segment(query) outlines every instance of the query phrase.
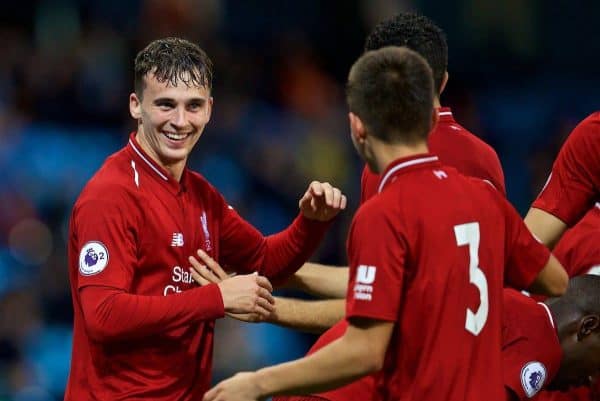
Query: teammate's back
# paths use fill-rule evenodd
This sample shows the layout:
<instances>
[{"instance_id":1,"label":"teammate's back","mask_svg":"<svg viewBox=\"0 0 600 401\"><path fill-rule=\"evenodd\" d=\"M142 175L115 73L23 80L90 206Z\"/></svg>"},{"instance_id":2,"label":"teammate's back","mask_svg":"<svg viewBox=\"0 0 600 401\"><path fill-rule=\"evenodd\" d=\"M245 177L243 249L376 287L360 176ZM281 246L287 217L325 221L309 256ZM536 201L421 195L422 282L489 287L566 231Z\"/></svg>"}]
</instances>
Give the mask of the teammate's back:
<instances>
[{"instance_id":1,"label":"teammate's back","mask_svg":"<svg viewBox=\"0 0 600 401\"><path fill-rule=\"evenodd\" d=\"M396 250L384 260L389 266L377 266L370 299L363 299L360 275L351 278L349 289L349 317L360 317L363 307L370 317L374 307L379 310L379 318L396 321L397 326L390 342L383 371L377 387L382 399L472 400L493 399L504 395L502 380L500 348L502 287L505 281L516 288L527 288L548 259L547 251L538 247L537 253L527 252L523 246L535 242L526 230L517 214L496 190L482 181L465 177L452 168L443 166L431 155L396 161L383 176L380 186L381 193L367 202L357 213L350 236L349 250L356 249L355 242L365 232L374 237L369 243L394 237L396 242L386 248ZM369 256L359 255L358 263L370 265ZM504 266L511 266L505 276Z\"/></svg>"},{"instance_id":2,"label":"teammate's back","mask_svg":"<svg viewBox=\"0 0 600 401\"><path fill-rule=\"evenodd\" d=\"M428 143L431 152L439 155L441 162L446 165L454 166L463 174L489 181L497 190L506 195L504 176L498 155L491 146L461 125L455 120L450 107L440 107L439 112L439 122L429 136Z\"/></svg>"}]
</instances>

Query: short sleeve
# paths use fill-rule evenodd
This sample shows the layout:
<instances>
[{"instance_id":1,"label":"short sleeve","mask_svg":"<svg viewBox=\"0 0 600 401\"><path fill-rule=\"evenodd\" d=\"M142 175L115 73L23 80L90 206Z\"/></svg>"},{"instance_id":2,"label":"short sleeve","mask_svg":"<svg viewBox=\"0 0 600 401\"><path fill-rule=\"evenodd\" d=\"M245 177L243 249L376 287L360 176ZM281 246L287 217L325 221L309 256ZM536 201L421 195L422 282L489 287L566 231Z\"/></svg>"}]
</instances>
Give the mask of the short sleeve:
<instances>
[{"instance_id":1,"label":"short sleeve","mask_svg":"<svg viewBox=\"0 0 600 401\"><path fill-rule=\"evenodd\" d=\"M524 223L520 216L510 203L502 198L505 214L506 226L506 238L505 242L506 250L505 284L510 287L520 290L528 288L548 262L550 255L550 250L540 242L535 239Z\"/></svg>"},{"instance_id":2,"label":"short sleeve","mask_svg":"<svg viewBox=\"0 0 600 401\"><path fill-rule=\"evenodd\" d=\"M592 206L598 196L600 175L600 114L596 113L583 121L574 129L563 145L558 155L546 184L532 206L545 211L555 216L570 226L574 225Z\"/></svg>"},{"instance_id":3,"label":"short sleeve","mask_svg":"<svg viewBox=\"0 0 600 401\"><path fill-rule=\"evenodd\" d=\"M78 267L78 288L93 285L111 287L128 291L131 285L137 260L137 225L131 212L130 207L113 199L104 199L100 200L88 200L77 206L73 214L72 229L72 235L76 240L73 252L77 252Z\"/></svg>"},{"instance_id":4,"label":"short sleeve","mask_svg":"<svg viewBox=\"0 0 600 401\"><path fill-rule=\"evenodd\" d=\"M532 397L548 383L548 378L549 374L547 365L541 361L541 358L536 358L540 353L532 352L532 347L542 346L537 342L532 343L531 338L523 337L517 340L508 347L508 349L503 351L504 381L505 386L511 389L517 396L519 400L526 400Z\"/></svg>"},{"instance_id":5,"label":"short sleeve","mask_svg":"<svg viewBox=\"0 0 600 401\"><path fill-rule=\"evenodd\" d=\"M393 222L397 220L389 216L390 212L373 199L365 204L357 213L351 227L348 242L348 249L350 272L346 309L348 318L357 317L366 317L380 320L397 321L400 307L406 249L404 238L399 232Z\"/></svg>"},{"instance_id":6,"label":"short sleeve","mask_svg":"<svg viewBox=\"0 0 600 401\"><path fill-rule=\"evenodd\" d=\"M550 323L547 313L542 306L533 302L528 304L506 302L507 297L505 295L505 308L513 308L509 313L504 315L507 336L503 339L502 353L504 384L516 394L519 400L526 400L532 398L546 385L553 380L559 368L562 357L562 352L555 329Z\"/></svg>"}]
</instances>

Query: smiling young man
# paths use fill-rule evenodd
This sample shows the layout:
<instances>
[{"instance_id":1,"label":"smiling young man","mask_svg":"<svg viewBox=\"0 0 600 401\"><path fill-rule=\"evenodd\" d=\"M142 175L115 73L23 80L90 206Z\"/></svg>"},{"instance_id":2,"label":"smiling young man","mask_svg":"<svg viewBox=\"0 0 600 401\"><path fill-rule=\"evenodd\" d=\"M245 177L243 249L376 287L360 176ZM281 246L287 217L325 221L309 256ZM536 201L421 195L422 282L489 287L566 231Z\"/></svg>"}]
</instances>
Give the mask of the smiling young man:
<instances>
[{"instance_id":1,"label":"smiling young man","mask_svg":"<svg viewBox=\"0 0 600 401\"><path fill-rule=\"evenodd\" d=\"M187 159L210 119L213 103L211 94L212 64L206 54L195 44L175 37L151 42L135 59L135 91L129 98L130 113L138 124L126 147L109 157L83 190L73 208L69 231L70 281L75 314L72 362L65 400L199 400L210 384L214 320L228 313L247 313L264 316L273 311L270 279L283 279L302 265L315 249L326 230L328 223L347 203L339 190L326 183L312 182L299 202L300 214L288 228L266 238L240 217L202 176L186 168ZM244 266L239 275L208 286L198 287L192 279L187 258L200 248L225 266Z\"/></svg>"}]
</instances>

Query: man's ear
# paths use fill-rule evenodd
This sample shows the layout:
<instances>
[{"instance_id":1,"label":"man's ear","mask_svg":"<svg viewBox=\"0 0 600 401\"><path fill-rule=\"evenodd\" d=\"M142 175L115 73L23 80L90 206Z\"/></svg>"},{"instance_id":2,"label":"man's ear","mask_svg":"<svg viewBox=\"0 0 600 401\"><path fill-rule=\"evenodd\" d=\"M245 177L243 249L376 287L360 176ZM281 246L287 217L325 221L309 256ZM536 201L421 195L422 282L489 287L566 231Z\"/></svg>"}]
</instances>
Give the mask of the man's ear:
<instances>
[{"instance_id":1,"label":"man's ear","mask_svg":"<svg viewBox=\"0 0 600 401\"><path fill-rule=\"evenodd\" d=\"M363 143L366 138L366 129L361 119L355 114L351 112L348 113L350 125L351 133L354 139L357 143Z\"/></svg>"},{"instance_id":2,"label":"man's ear","mask_svg":"<svg viewBox=\"0 0 600 401\"><path fill-rule=\"evenodd\" d=\"M449 74L446 70L442 78L442 80L439 90L439 94L437 95L441 95L443 91L444 91L448 81L449 77Z\"/></svg>"},{"instance_id":3,"label":"man's ear","mask_svg":"<svg viewBox=\"0 0 600 401\"><path fill-rule=\"evenodd\" d=\"M579 341L588 336L595 331L600 327L600 317L597 315L586 315L580 319L578 326L578 332L577 337Z\"/></svg>"},{"instance_id":4,"label":"man's ear","mask_svg":"<svg viewBox=\"0 0 600 401\"><path fill-rule=\"evenodd\" d=\"M130 114L133 118L137 120L141 119L142 115L141 104L141 99L138 98L137 94L134 92L130 94L129 101L129 106Z\"/></svg>"},{"instance_id":5,"label":"man's ear","mask_svg":"<svg viewBox=\"0 0 600 401\"><path fill-rule=\"evenodd\" d=\"M212 113L213 106L214 104L214 100L213 96L210 96L208 102L208 120L210 120Z\"/></svg>"}]
</instances>

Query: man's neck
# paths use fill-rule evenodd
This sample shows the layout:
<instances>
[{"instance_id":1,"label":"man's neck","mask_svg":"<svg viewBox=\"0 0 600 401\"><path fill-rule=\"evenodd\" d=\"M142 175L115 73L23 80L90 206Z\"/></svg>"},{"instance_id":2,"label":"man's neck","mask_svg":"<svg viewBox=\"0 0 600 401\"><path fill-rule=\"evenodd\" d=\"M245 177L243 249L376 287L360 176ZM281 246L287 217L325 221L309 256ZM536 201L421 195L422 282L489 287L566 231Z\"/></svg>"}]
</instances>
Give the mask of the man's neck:
<instances>
[{"instance_id":1,"label":"man's neck","mask_svg":"<svg viewBox=\"0 0 600 401\"><path fill-rule=\"evenodd\" d=\"M397 144L389 144L376 140L372 143L372 148L379 174L383 173L391 163L398 159L414 156L420 154L424 154L429 152L426 142L421 142L415 145Z\"/></svg>"},{"instance_id":2,"label":"man's neck","mask_svg":"<svg viewBox=\"0 0 600 401\"><path fill-rule=\"evenodd\" d=\"M441 107L442 107L440 103L439 97L434 97L433 102L433 104L434 108L439 109Z\"/></svg>"}]
</instances>

